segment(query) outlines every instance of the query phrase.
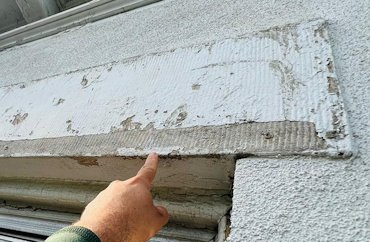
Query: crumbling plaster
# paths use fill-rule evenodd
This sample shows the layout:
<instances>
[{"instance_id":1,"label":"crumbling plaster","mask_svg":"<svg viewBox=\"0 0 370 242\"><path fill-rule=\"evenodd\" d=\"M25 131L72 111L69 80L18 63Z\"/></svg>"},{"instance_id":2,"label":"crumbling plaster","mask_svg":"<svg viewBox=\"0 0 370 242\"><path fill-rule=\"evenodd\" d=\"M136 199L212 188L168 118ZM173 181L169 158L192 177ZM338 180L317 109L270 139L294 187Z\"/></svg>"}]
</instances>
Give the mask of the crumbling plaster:
<instances>
[{"instance_id":1,"label":"crumbling plaster","mask_svg":"<svg viewBox=\"0 0 370 242\"><path fill-rule=\"evenodd\" d=\"M114 141L118 154L124 156L146 154L153 149L162 154L176 152L180 155L261 153L256 147L260 147L260 136L273 147L288 143L279 152L285 155L296 145L298 154L308 153L347 157L352 154L348 129L339 90L325 21L319 19L281 26L276 26L241 37L174 49L170 51L153 53L85 69L9 86L1 87L0 122L3 128L0 132L0 140L6 141L57 138L69 136L84 136L85 140L78 140L89 148L82 154L92 154L90 141L108 134L115 135ZM205 153L204 145L191 141L190 146L176 135L173 141L168 135L169 129L187 128L201 126L205 128L186 130L200 139L207 126L240 124L242 123L259 123L258 127L247 124L254 132L249 139L245 131L238 132L240 136L233 136L234 147L226 144L229 136L223 132L220 137L221 147L215 143L216 137L204 137L212 142ZM16 142L0 143L0 147L5 145L7 156L51 154L52 146L33 145L27 142L23 148ZM69 156L77 154L68 150L65 145L56 145L64 150L55 153ZM118 130L124 135L132 134L117 146ZM289 129L293 124L288 122L276 124L280 121L302 121L296 129ZM313 147L310 142L317 139L325 141L320 147ZM47 48L50 42L38 41L39 49ZM97 156L113 154L99 147ZM257 145L253 148L238 143L245 140ZM64 35L80 36L84 31L77 30ZM163 135L165 143L152 141ZM149 143L145 146L142 140L144 132ZM272 149L265 149L264 154L271 153ZM71 145L70 139L62 143ZM92 135L91 139L86 139L86 135ZM23 52L32 55L28 49ZM308 130L314 127L313 133ZM302 147L301 143L309 144Z\"/></svg>"},{"instance_id":2,"label":"crumbling plaster","mask_svg":"<svg viewBox=\"0 0 370 242\"><path fill-rule=\"evenodd\" d=\"M351 160L343 160L314 159L298 157L290 159L256 159L252 158L238 161L235 178L231 234L228 241L370 241L370 145L370 139L369 135L370 127L370 84L369 80L370 60L370 17L370 1L239 1L240 5L244 5L242 14L238 10L236 15L244 16L247 28L257 29L263 26L282 21L299 21L303 19L314 17L321 17L327 19L329 23L329 33L331 40L336 70L349 118L349 124L353 133L353 140L358 151ZM227 6L219 5L218 8L224 10ZM235 22L230 18L230 23Z\"/></svg>"},{"instance_id":3,"label":"crumbling plaster","mask_svg":"<svg viewBox=\"0 0 370 242\"><path fill-rule=\"evenodd\" d=\"M336 71L343 94L350 124L358 151L351 160L304 159L299 157L292 160L270 159L272 160L250 159L239 162L234 190L235 195L230 241L370 241L369 222L370 201L369 197L370 163L370 123L370 84L369 75L370 63L369 39L370 5L368 0L356 1L352 0L340 1L333 0L291 1L224 0L184 1L166 1L112 18L101 21L110 22L112 29L106 29L89 25L83 26L84 35L71 37L62 34L50 37L52 44L46 49L37 49L37 41L0 52L0 75L7 84L27 81L104 63L115 58L120 59L136 55L164 50L195 43L201 43L216 39L235 37L243 34L289 23L303 21L314 18L322 18L328 20ZM28 48L34 55L25 57L20 49ZM286 213L284 212L289 203L291 205ZM121 43L114 47L112 43Z\"/></svg>"}]
</instances>

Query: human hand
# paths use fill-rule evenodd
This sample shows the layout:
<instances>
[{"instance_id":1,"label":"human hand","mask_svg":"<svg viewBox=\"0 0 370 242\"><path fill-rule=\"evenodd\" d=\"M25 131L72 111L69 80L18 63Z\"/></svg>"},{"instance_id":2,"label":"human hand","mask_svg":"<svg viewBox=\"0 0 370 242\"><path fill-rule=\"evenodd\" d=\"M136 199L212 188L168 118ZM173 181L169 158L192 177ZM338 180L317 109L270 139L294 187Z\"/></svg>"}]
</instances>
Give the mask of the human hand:
<instances>
[{"instance_id":1,"label":"human hand","mask_svg":"<svg viewBox=\"0 0 370 242\"><path fill-rule=\"evenodd\" d=\"M92 231L100 238L102 242L141 242L147 241L157 233L169 220L169 215L166 208L154 205L150 189L155 176L158 165L158 154L152 153L147 158L145 163L136 176L124 181L113 181L106 189L99 193L97 197L87 205L79 221L73 225L86 227Z\"/></svg>"}]
</instances>

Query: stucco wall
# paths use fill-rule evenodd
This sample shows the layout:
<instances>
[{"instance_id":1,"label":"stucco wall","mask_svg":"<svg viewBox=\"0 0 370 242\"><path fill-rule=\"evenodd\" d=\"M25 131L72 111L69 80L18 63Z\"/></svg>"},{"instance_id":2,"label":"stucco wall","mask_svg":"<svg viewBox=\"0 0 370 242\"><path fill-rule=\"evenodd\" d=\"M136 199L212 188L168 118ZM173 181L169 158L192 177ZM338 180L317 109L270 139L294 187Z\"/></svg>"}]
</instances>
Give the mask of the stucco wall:
<instances>
[{"instance_id":1,"label":"stucco wall","mask_svg":"<svg viewBox=\"0 0 370 242\"><path fill-rule=\"evenodd\" d=\"M358 150L356 157L350 160L333 160L302 158L282 159L247 159L238 161L235 180L232 219L232 232L229 241L370 241L370 150L369 146L370 116L369 98L370 86L369 62L370 58L369 46L370 26L370 5L369 1L293 1L272 1L268 3L259 1L244 1L244 12L234 11L236 15L243 16L248 29L258 29L264 26L316 17L321 17L329 21L329 28L338 76L343 93L355 144ZM217 6L222 10L226 6Z\"/></svg>"},{"instance_id":2,"label":"stucco wall","mask_svg":"<svg viewBox=\"0 0 370 242\"><path fill-rule=\"evenodd\" d=\"M319 0L303 1L240 0L236 1L219 0L166 1L99 22L109 23L111 28L107 29L98 24L93 25L89 24L48 38L4 51L0 53L0 75L6 84L24 82L88 67L141 54L171 49L177 47L207 42L212 40L236 37L247 33L315 18L327 19L337 73L353 133L354 142L358 149L357 156L350 160L314 160L307 158L262 160L258 159L247 159L238 163L235 184L234 208L232 218L232 226L231 241L365 241L370 240L370 197L370 150L369 146L370 118L370 53L369 48L370 4L368 0L356 1L323 1ZM40 49L37 44L41 41L49 41L49 48ZM31 55L24 56L24 51L28 51ZM78 30L80 34L70 34Z\"/></svg>"},{"instance_id":3,"label":"stucco wall","mask_svg":"<svg viewBox=\"0 0 370 242\"><path fill-rule=\"evenodd\" d=\"M347 161L307 158L263 159L249 158L238 161L235 175L231 235L228 241L370 241L370 222L369 218L370 204L370 179L369 168L364 164L360 166L361 160Z\"/></svg>"},{"instance_id":4,"label":"stucco wall","mask_svg":"<svg viewBox=\"0 0 370 242\"><path fill-rule=\"evenodd\" d=\"M357 152L356 156L350 160L332 160L303 158L287 159L247 159L239 161L237 165L234 189L231 241L370 241L370 149L369 145L370 117L370 64L370 17L370 1L267 1L239 1L240 8L235 8L233 13L236 20L226 17L230 21L229 26L235 29L243 25L245 29L258 29L265 26L317 17L321 17L328 20L331 39L339 81L342 89ZM233 8L224 6L217 6L220 11ZM238 22L244 19L244 23Z\"/></svg>"}]
</instances>

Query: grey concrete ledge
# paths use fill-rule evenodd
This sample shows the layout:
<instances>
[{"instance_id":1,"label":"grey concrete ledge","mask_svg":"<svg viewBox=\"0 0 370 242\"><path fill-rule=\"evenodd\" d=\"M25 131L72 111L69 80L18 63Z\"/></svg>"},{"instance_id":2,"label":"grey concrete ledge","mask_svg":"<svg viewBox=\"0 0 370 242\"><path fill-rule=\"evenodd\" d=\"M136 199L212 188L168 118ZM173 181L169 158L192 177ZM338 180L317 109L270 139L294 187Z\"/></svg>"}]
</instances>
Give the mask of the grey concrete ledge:
<instances>
[{"instance_id":1,"label":"grey concrete ledge","mask_svg":"<svg viewBox=\"0 0 370 242\"><path fill-rule=\"evenodd\" d=\"M230 125L196 127L160 130L153 129L143 130L129 130L112 132L108 134L63 137L27 140L0 141L0 157L63 157L86 156L114 156L131 157L144 156L152 151L156 151L161 155L173 157L180 156L234 155L292 155L301 154L316 155L347 156L349 153L333 153L329 151L324 139L317 136L314 124L309 122L287 122L249 123Z\"/></svg>"}]
</instances>

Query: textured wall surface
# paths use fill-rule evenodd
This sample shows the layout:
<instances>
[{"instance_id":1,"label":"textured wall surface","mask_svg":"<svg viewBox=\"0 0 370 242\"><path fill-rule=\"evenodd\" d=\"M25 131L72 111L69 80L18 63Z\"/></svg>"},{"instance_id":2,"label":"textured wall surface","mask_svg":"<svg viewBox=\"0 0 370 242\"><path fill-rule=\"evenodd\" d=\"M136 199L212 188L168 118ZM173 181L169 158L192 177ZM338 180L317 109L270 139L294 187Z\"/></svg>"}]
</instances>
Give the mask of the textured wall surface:
<instances>
[{"instance_id":1,"label":"textured wall surface","mask_svg":"<svg viewBox=\"0 0 370 242\"><path fill-rule=\"evenodd\" d=\"M331 40L338 77L343 93L355 144L358 152L351 160L315 160L308 158L282 159L246 159L238 162L234 187L231 241L370 241L370 235L370 121L370 72L370 17L370 1L357 1L239 1L239 4L228 6L220 3L217 7L220 12L227 8L231 10L218 21L224 33L232 30L239 33L242 24L244 30L255 29L286 22L303 20L309 18L321 17L328 20ZM234 14L234 19L229 16Z\"/></svg>"},{"instance_id":2,"label":"textured wall surface","mask_svg":"<svg viewBox=\"0 0 370 242\"><path fill-rule=\"evenodd\" d=\"M38 41L4 51L0 53L0 75L4 80L4 85L30 81L49 76L89 67L142 54L172 49L181 46L207 42L217 39L232 38L252 32L315 18L322 18L328 20L328 26L337 73L353 133L354 142L358 149L356 156L350 160L312 160L307 158L285 159L279 160L247 159L238 163L235 187L234 208L232 218L232 230L230 241L369 241L370 181L370 94L370 52L369 48L370 4L368 0L355 1L317 0L308 1L252 0L192 0L186 1L167 1L101 21L110 24L111 28L90 24ZM38 44L43 41L50 41L48 48L39 49ZM23 50L33 54L25 56ZM80 33L72 35L76 30Z\"/></svg>"},{"instance_id":3,"label":"textured wall surface","mask_svg":"<svg viewBox=\"0 0 370 242\"><path fill-rule=\"evenodd\" d=\"M307 158L292 158L278 159L250 158L238 160L234 183L235 188L234 193L232 216L232 231L229 241L370 241L370 236L370 192L370 177L369 168L362 166L363 171L359 171L360 167L353 162L346 162L335 160L315 159Z\"/></svg>"},{"instance_id":4,"label":"textured wall surface","mask_svg":"<svg viewBox=\"0 0 370 242\"><path fill-rule=\"evenodd\" d=\"M22 155L57 155L94 154L93 147L97 147L97 156L146 154L154 149L162 155L177 151L179 155L262 153L288 154L310 153L347 156L352 153L343 104L337 82L326 24L323 20L314 20L260 31L239 38L229 39L180 48L167 52L158 52L73 72L45 78L25 84L0 87L0 133L0 146L7 146L5 155L18 156ZM51 140L46 141L46 147L25 142L23 146L15 142L3 143L3 141L46 139L57 138L59 143L52 147ZM214 129L207 132L205 126L239 125L243 123L250 123L237 131ZM74 141L88 147L85 151L76 151L71 139L59 139L67 136L84 136L84 140ZM39 41L38 46L40 50L49 47L49 41ZM172 129L181 129L176 135L169 135ZM110 151L93 144L104 143ZM210 140L209 146L196 140ZM79 29L69 35L81 35ZM188 141L189 134L198 138ZM53 152L53 147L63 148ZM204 127L194 130L195 125ZM219 135L204 136L208 133ZM74 150L66 149L66 144ZM116 132L123 132L119 137ZM89 140L85 135L92 135ZM297 126L295 122L303 122Z\"/></svg>"}]
</instances>

